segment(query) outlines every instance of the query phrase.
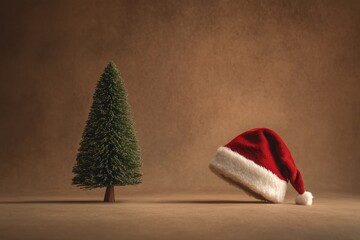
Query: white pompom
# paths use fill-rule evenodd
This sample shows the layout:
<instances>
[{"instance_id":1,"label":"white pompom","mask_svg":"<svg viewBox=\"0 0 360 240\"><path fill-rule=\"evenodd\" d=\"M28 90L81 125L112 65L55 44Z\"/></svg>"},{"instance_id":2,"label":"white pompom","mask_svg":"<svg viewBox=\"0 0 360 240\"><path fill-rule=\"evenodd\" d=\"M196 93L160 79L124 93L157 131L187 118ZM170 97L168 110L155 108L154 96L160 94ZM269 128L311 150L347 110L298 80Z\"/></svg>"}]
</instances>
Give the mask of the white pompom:
<instances>
[{"instance_id":1,"label":"white pompom","mask_svg":"<svg viewBox=\"0 0 360 240\"><path fill-rule=\"evenodd\" d=\"M306 205L308 206L312 205L313 200L313 196L311 192L308 192L306 191L302 194L297 196L296 201L295 199L296 204L301 205Z\"/></svg>"}]
</instances>

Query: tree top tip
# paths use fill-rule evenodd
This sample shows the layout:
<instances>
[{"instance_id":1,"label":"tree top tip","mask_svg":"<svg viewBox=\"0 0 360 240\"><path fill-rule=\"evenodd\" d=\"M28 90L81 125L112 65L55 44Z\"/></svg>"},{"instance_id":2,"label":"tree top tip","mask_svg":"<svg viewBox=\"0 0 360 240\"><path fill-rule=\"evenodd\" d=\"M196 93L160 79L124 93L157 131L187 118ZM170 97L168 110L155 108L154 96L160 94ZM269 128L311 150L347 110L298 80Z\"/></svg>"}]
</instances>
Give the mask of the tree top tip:
<instances>
[{"instance_id":1,"label":"tree top tip","mask_svg":"<svg viewBox=\"0 0 360 240\"><path fill-rule=\"evenodd\" d=\"M119 74L119 72L114 62L112 61L110 61L107 66L106 65L105 71L115 72Z\"/></svg>"},{"instance_id":2,"label":"tree top tip","mask_svg":"<svg viewBox=\"0 0 360 240\"><path fill-rule=\"evenodd\" d=\"M108 66L109 67L117 68L116 67L116 66L114 62L113 61L109 61Z\"/></svg>"}]
</instances>

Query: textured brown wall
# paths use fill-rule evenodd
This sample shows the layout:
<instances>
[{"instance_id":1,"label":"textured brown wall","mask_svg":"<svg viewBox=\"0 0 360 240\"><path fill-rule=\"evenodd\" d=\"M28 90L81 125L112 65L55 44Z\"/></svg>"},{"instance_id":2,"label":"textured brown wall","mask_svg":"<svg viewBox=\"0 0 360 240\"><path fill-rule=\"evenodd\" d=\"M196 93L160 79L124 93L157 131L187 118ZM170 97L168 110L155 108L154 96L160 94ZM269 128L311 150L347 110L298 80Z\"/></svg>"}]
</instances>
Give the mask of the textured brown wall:
<instances>
[{"instance_id":1,"label":"textured brown wall","mask_svg":"<svg viewBox=\"0 0 360 240\"><path fill-rule=\"evenodd\" d=\"M282 136L290 148L307 186L313 193L327 191L359 191L360 79L360 1L148 1L2 1L0 9L0 77L0 190L0 194L63 192L81 193L79 189L71 185L72 169L81 135L89 109L96 82L109 60L113 60L122 73L129 95L143 156L143 184L136 187L126 187L124 191L236 191L208 171L208 164L217 147L226 143L241 132L254 127L271 127Z\"/></svg>"}]
</instances>

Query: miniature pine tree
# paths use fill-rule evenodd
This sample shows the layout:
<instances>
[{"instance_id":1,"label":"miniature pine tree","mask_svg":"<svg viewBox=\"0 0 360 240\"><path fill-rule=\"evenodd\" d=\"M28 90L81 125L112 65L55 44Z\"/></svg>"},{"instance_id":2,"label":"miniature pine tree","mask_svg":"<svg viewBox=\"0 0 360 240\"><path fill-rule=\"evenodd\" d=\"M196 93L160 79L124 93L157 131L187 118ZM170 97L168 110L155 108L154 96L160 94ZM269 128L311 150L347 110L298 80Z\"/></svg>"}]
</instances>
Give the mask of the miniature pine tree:
<instances>
[{"instance_id":1,"label":"miniature pine tree","mask_svg":"<svg viewBox=\"0 0 360 240\"><path fill-rule=\"evenodd\" d=\"M140 151L133 126L125 88L119 73L114 63L110 62L105 69L99 80L93 97L93 101L82 137L76 160L76 163L73 169L74 176L72 180L73 184L85 189L89 189L106 187L104 202L115 202L114 186L134 185L140 183L142 174L140 170L141 164Z\"/></svg>"}]
</instances>

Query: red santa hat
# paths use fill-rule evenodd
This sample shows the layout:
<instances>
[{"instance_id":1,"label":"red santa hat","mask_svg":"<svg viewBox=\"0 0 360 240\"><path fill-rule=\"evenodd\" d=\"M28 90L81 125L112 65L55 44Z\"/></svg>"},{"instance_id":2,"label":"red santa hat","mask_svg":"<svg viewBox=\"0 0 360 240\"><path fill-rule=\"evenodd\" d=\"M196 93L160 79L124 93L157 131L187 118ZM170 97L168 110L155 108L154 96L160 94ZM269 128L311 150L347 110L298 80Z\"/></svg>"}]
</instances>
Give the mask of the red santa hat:
<instances>
[{"instance_id":1,"label":"red santa hat","mask_svg":"<svg viewBox=\"0 0 360 240\"><path fill-rule=\"evenodd\" d=\"M279 136L274 131L264 128L256 128L243 133L238 136L224 146L218 148L215 156L209 166L212 171L225 180L242 188L247 193L259 199L271 202L278 203L283 202L286 193L288 180L294 188L299 194L295 200L296 204L305 205L312 205L313 195L309 192L305 191L304 183L301 175L295 164L288 148Z\"/></svg>"}]
</instances>

